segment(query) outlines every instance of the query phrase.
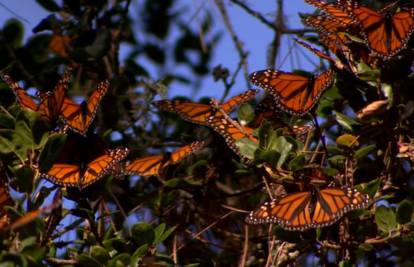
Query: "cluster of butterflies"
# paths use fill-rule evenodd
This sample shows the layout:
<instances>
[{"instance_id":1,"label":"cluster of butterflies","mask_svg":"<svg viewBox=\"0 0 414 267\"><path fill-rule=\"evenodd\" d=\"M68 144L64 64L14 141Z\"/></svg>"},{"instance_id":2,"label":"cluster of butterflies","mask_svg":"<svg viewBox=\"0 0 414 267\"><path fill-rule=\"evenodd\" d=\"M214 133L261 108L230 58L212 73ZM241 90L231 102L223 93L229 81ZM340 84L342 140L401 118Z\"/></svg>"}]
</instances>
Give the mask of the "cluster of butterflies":
<instances>
[{"instance_id":1,"label":"cluster of butterflies","mask_svg":"<svg viewBox=\"0 0 414 267\"><path fill-rule=\"evenodd\" d=\"M65 129L69 128L80 135L69 134L61 153L49 170L41 172L41 176L61 186L76 186L81 189L97 181L109 173L147 176L160 175L171 165L176 164L188 155L204 147L204 141L197 141L181 147L169 154L146 156L123 162L130 150L123 147L107 149L106 144L97 136L87 132L93 120L100 102L108 89L108 81L101 82L85 103L78 104L67 97L67 90L71 75L69 67L54 90L45 94L39 94L40 99L38 104L15 82L6 74L1 74L1 78L13 89L21 106L37 112L49 122L62 121ZM340 59L344 58L351 71L355 73L354 59L361 60L368 64L373 64L379 60L387 61L405 49L414 29L414 10L401 8L398 12L392 13L393 5L389 5L378 12L352 1L339 0L336 4L315 0L304 0L323 11L320 15L308 16L305 20L306 24L315 28L320 36L320 42ZM321 190L319 186L312 186L310 190L280 195L251 212L246 219L247 223L257 224L266 223L276 223L289 230L302 230L330 225L339 220L348 211L367 207L369 203L369 196L349 186L336 187L329 185ZM256 126L261 123L262 119L276 116L280 109L296 116L303 116L311 111L318 101L322 93L332 85L335 75L334 69L329 69L316 76L308 77L292 73L269 69L254 72L250 76L250 81L265 90L269 95L258 107L265 111L257 115ZM236 143L245 137L258 145L259 141L254 135L254 129L239 123L231 118L229 114L237 106L253 99L258 91L248 90L222 104L216 101L206 104L175 100L162 100L155 103L158 108L179 114L182 118L190 122L209 127L223 137L229 148L239 155L245 163L250 164L251 160L242 155ZM335 62L331 57L300 41L298 42L322 58ZM292 127L292 134L299 136L305 131L312 131L309 127ZM364 43L354 42L350 36L359 37ZM86 152L75 149L81 146L91 148ZM0 193L1 201L5 194Z\"/></svg>"}]
</instances>

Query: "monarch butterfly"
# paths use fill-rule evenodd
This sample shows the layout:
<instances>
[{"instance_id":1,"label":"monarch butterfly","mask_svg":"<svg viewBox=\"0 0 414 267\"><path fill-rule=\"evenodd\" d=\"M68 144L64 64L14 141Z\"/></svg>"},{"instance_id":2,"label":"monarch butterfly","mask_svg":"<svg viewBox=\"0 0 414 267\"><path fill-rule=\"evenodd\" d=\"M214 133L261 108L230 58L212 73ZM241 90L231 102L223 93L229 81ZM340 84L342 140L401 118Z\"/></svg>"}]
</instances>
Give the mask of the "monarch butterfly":
<instances>
[{"instance_id":1,"label":"monarch butterfly","mask_svg":"<svg viewBox=\"0 0 414 267\"><path fill-rule=\"evenodd\" d=\"M309 110L313 108L322 93L331 86L334 80L334 70L328 70L320 74L320 75L309 78L297 74L268 69L254 72L249 77L252 83L263 88L271 94L280 108L294 115L301 116L305 115Z\"/></svg>"},{"instance_id":2,"label":"monarch butterfly","mask_svg":"<svg viewBox=\"0 0 414 267\"><path fill-rule=\"evenodd\" d=\"M305 0L305 2L314 6L320 9L329 15L330 18L337 23L338 23L344 27L348 27L356 23L356 21L350 14L347 9L345 9L340 5L331 4L323 1L317 0Z\"/></svg>"},{"instance_id":3,"label":"monarch butterfly","mask_svg":"<svg viewBox=\"0 0 414 267\"><path fill-rule=\"evenodd\" d=\"M121 147L113 149L105 149L106 145L103 141L95 135L91 135L85 138L73 134L68 136L67 140L55 162L48 171L41 173L41 176L51 181L56 184L63 186L77 187L82 189L97 181L107 174L111 172L115 166L117 164L126 157L129 152L127 148Z\"/></svg>"},{"instance_id":4,"label":"monarch butterfly","mask_svg":"<svg viewBox=\"0 0 414 267\"><path fill-rule=\"evenodd\" d=\"M17 84L8 74L0 73L1 78L14 92L17 98L20 105L25 108L35 111L39 113L41 117L45 118L48 122L56 121L61 113L62 108L72 71L72 67L67 67L64 74L55 87L53 91L42 94L39 93L40 97L40 103L37 105L29 95L27 95L26 91Z\"/></svg>"},{"instance_id":5,"label":"monarch butterfly","mask_svg":"<svg viewBox=\"0 0 414 267\"><path fill-rule=\"evenodd\" d=\"M402 10L392 14L391 13L388 8L377 12L367 7L359 5L357 2L347 1L347 9L359 23L362 29L361 33L367 42L371 51L385 60L390 58L398 53L405 48L414 30L414 9Z\"/></svg>"},{"instance_id":6,"label":"monarch butterfly","mask_svg":"<svg viewBox=\"0 0 414 267\"><path fill-rule=\"evenodd\" d=\"M135 174L144 177L158 175L160 175L160 172L170 165L176 164L184 158L198 150L202 148L205 142L201 141L197 141L179 148L170 154L168 155L159 155L147 156L139 158L125 164L124 171L125 174Z\"/></svg>"},{"instance_id":7,"label":"monarch butterfly","mask_svg":"<svg viewBox=\"0 0 414 267\"><path fill-rule=\"evenodd\" d=\"M257 209L251 212L246 219L246 223L253 224L276 223L286 230L301 231L311 228L318 228L328 226L333 224L341 218L346 212L367 207L369 203L369 196L347 186L337 188L329 188L317 190L293 193L276 199L269 202L266 202Z\"/></svg>"},{"instance_id":8,"label":"monarch butterfly","mask_svg":"<svg viewBox=\"0 0 414 267\"><path fill-rule=\"evenodd\" d=\"M235 121L234 124L227 118L223 116L216 116L212 115L214 116L209 117L208 122L211 127L218 133L222 136L229 147L231 149L238 155L239 155L246 164L250 164L251 162L249 159L242 155L239 149L236 144L236 142L244 138L248 138L255 143L259 143L258 139L253 136L253 129L251 128L239 125Z\"/></svg>"},{"instance_id":9,"label":"monarch butterfly","mask_svg":"<svg viewBox=\"0 0 414 267\"><path fill-rule=\"evenodd\" d=\"M102 98L106 93L108 89L109 84L108 80L103 82L99 83L97 87L87 101L80 104L80 105L67 98L64 99L62 109L61 116L66 125L73 130L83 135L85 135L96 114L99 104Z\"/></svg>"},{"instance_id":10,"label":"monarch butterfly","mask_svg":"<svg viewBox=\"0 0 414 267\"><path fill-rule=\"evenodd\" d=\"M215 109L210 105L203 104L191 102L175 101L166 100L162 100L154 103L159 108L172 112L177 113L184 119L188 121L202 125L208 126L207 119L215 113ZM227 113L231 111L234 107L250 100L257 94L257 90L248 90L243 93L232 98L220 106L223 111Z\"/></svg>"}]
</instances>

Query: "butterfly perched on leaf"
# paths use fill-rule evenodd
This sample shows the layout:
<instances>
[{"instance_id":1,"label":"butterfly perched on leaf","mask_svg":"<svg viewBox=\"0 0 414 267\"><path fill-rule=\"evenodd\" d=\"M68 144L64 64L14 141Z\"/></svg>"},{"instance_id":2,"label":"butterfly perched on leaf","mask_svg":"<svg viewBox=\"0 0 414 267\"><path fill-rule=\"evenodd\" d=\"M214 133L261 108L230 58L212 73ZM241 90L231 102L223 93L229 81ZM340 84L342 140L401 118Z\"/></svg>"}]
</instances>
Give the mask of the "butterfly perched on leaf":
<instances>
[{"instance_id":1,"label":"butterfly perched on leaf","mask_svg":"<svg viewBox=\"0 0 414 267\"><path fill-rule=\"evenodd\" d=\"M391 58L402 50L406 48L408 42L414 30L414 9L400 10L394 13L391 12L392 5L378 12L367 7L361 5L357 2L349 0L338 2L343 5L346 5L346 9L358 23L362 29L361 33L367 42L367 44L371 51L386 60Z\"/></svg>"},{"instance_id":2,"label":"butterfly perched on leaf","mask_svg":"<svg viewBox=\"0 0 414 267\"><path fill-rule=\"evenodd\" d=\"M96 114L99 105L102 98L106 93L108 89L109 83L108 81L104 81L99 83L97 87L87 101L85 101L80 104L75 103L71 99L67 98L64 99L61 112L61 116L63 120L68 127L74 131L79 133L85 135Z\"/></svg>"},{"instance_id":3,"label":"butterfly perched on leaf","mask_svg":"<svg viewBox=\"0 0 414 267\"><path fill-rule=\"evenodd\" d=\"M62 77L58 82L53 91L50 91L46 93L38 93L40 98L38 104L29 96L23 88L7 74L3 73L0 73L1 79L12 89L16 96L18 103L23 107L39 113L40 116L45 119L49 122L56 122L59 118L62 111L63 104L70 79L71 78L72 68L68 67Z\"/></svg>"},{"instance_id":4,"label":"butterfly perched on leaf","mask_svg":"<svg viewBox=\"0 0 414 267\"><path fill-rule=\"evenodd\" d=\"M231 119L227 116L223 116L222 114L218 113L217 115L213 115L209 117L208 122L209 126L213 128L213 130L220 134L224 139L229 148L234 151L238 155L239 155L246 164L250 164L252 161L242 155L236 143L243 138L247 138L254 143L258 144L259 140L253 136L253 129L239 124Z\"/></svg>"},{"instance_id":5,"label":"butterfly perched on leaf","mask_svg":"<svg viewBox=\"0 0 414 267\"><path fill-rule=\"evenodd\" d=\"M330 69L316 76L308 77L297 74L275 70L268 69L254 72L249 77L251 82L256 85L264 89L273 96L275 103L282 109L294 115L303 116L313 108L318 101L321 94L331 86L334 80L334 71Z\"/></svg>"},{"instance_id":6,"label":"butterfly perched on leaf","mask_svg":"<svg viewBox=\"0 0 414 267\"><path fill-rule=\"evenodd\" d=\"M184 119L188 121L202 125L208 126L208 118L212 116L216 111L211 105L192 102L178 101L162 100L154 103L154 105L161 109L176 113L177 113ZM227 113L231 112L233 108L250 100L257 94L257 90L248 90L243 93L232 98L220 106L223 111Z\"/></svg>"},{"instance_id":7,"label":"butterfly perched on leaf","mask_svg":"<svg viewBox=\"0 0 414 267\"><path fill-rule=\"evenodd\" d=\"M72 187L76 187L82 189L98 181L104 176L112 172L119 162L125 158L129 152L127 148L122 147L118 147L114 149L106 149L106 143L96 135L88 135L87 138L74 133L68 135L66 142L52 166L47 170L41 172L41 176L58 185Z\"/></svg>"},{"instance_id":8,"label":"butterfly perched on leaf","mask_svg":"<svg viewBox=\"0 0 414 267\"><path fill-rule=\"evenodd\" d=\"M352 210L364 208L368 206L369 202L369 196L345 185L344 187L330 187L323 189L315 189L310 191L298 192L278 197L272 201L266 202L258 208L250 213L245 221L250 224L276 223L286 230L301 231L311 228L319 228L331 225L338 221L344 214Z\"/></svg>"},{"instance_id":9,"label":"butterfly perched on leaf","mask_svg":"<svg viewBox=\"0 0 414 267\"><path fill-rule=\"evenodd\" d=\"M197 141L181 147L177 149L171 153L163 155L158 155L146 156L135 159L126 163L123 169L123 174L133 174L138 175L143 177L154 176L159 176L168 166L176 164L184 158L200 149L204 146L204 141Z\"/></svg>"}]
</instances>

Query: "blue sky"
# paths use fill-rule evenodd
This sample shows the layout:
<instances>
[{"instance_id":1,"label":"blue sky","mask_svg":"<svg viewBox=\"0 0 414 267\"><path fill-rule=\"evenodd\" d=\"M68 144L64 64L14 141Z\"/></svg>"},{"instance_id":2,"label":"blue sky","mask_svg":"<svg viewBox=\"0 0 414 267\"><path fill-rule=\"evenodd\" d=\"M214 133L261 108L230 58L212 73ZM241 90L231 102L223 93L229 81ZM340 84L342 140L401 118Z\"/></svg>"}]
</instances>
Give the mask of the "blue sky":
<instances>
[{"instance_id":1,"label":"blue sky","mask_svg":"<svg viewBox=\"0 0 414 267\"><path fill-rule=\"evenodd\" d=\"M267 48L273 37L273 32L268 27L249 15L239 7L226 1L230 18L237 34L244 44L245 50L249 51L248 63L249 65L249 72L266 68L266 56ZM215 27L219 28L223 34L220 42L215 52L211 66L214 67L221 63L223 67L227 67L230 71L235 70L239 61L239 57L234 45L224 26L221 16L213 0L208 1L202 0L181 0L180 4L190 9L186 12L191 15L204 13L200 11L200 7L211 9ZM31 35L31 29L42 19L46 17L49 13L44 10L33 0L2 0L0 8L0 21L2 25L8 19L17 16L5 8L6 7L11 10L24 19L23 23L26 29L26 37ZM300 67L310 71L314 69L313 65L303 57L303 53L305 53L317 62L316 59L301 48L290 49L293 42L291 37L285 36L282 41L280 56L278 59L277 67L286 71ZM173 83L169 89L169 97L180 95L194 96L198 98L202 96L206 96L220 98L224 88L221 82L214 82L213 77L210 76L203 80L200 91L195 95L192 88L187 88L177 83ZM291 0L284 1L285 17L285 23L291 28L298 28L302 27L298 13L311 13L314 9L313 7L305 4L303 0ZM272 21L276 8L276 1L272 0L262 1L246 1L249 6L265 15L268 20ZM229 96L234 95L248 89L241 71L237 77L236 84ZM195 15L191 23L197 24L201 22L201 15ZM132 9L139 2L133 1ZM178 67L177 71L181 71Z\"/></svg>"}]
</instances>

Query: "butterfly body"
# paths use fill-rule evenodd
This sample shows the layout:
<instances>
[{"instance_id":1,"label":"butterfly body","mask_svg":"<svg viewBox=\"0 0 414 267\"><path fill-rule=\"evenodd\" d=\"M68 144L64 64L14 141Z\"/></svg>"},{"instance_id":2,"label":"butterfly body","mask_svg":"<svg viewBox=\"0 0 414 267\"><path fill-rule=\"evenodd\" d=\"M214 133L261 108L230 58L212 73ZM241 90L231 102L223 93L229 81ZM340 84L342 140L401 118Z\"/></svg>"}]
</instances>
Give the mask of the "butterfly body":
<instances>
[{"instance_id":1,"label":"butterfly body","mask_svg":"<svg viewBox=\"0 0 414 267\"><path fill-rule=\"evenodd\" d=\"M405 48L414 30L414 9L404 10L399 11L393 14L387 8L378 12L367 7L359 5L358 3L347 2L347 8L352 15L358 22L362 29L361 33L367 42L368 46L372 52L386 60L392 57Z\"/></svg>"},{"instance_id":2,"label":"butterfly body","mask_svg":"<svg viewBox=\"0 0 414 267\"><path fill-rule=\"evenodd\" d=\"M311 228L318 228L328 226L333 224L341 218L345 213L349 211L366 207L369 202L369 197L355 189L346 186L339 188L334 188L316 189L309 191L293 193L278 198L269 202L266 202L257 209L251 212L245 222L252 224L276 223L286 230L302 231Z\"/></svg>"},{"instance_id":3,"label":"butterfly body","mask_svg":"<svg viewBox=\"0 0 414 267\"><path fill-rule=\"evenodd\" d=\"M81 135L85 135L95 116L101 100L105 95L108 89L109 84L108 80L103 82L99 83L97 87L87 101L84 101L80 104L75 103L75 102L68 98L64 99L61 116L66 125L74 131L81 134Z\"/></svg>"}]
</instances>

